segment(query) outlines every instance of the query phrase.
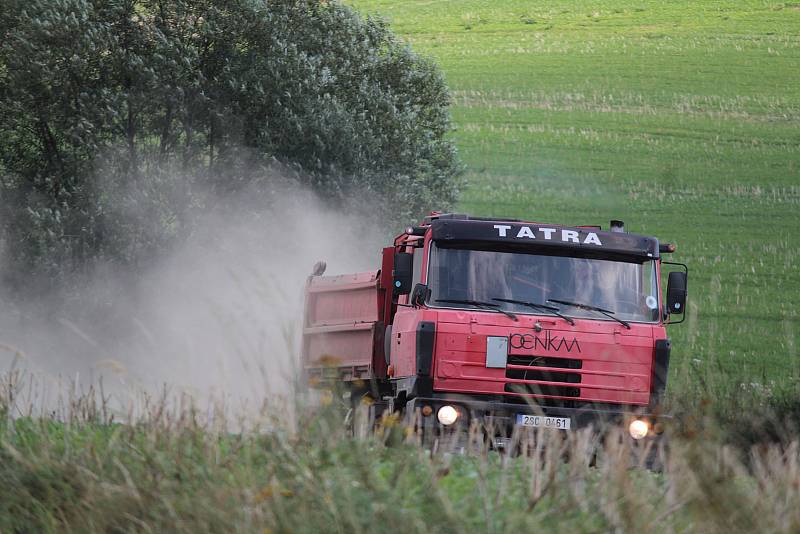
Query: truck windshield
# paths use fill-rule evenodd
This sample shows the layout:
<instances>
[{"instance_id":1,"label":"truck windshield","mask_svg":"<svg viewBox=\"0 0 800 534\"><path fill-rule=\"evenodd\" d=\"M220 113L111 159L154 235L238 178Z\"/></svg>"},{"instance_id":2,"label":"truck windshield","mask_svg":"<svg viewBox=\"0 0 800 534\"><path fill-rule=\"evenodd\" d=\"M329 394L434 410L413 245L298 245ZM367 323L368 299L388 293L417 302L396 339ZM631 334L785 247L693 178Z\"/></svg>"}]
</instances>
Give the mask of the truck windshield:
<instances>
[{"instance_id":1,"label":"truck windshield","mask_svg":"<svg viewBox=\"0 0 800 534\"><path fill-rule=\"evenodd\" d=\"M636 322L657 322L659 317L658 285L654 261L639 263L559 256L448 248L441 248L434 245L431 252L428 282L431 292L430 305L440 307L470 308L472 306L440 302L446 300L494 302L499 308L521 314L557 315L545 306L553 307L566 316L604 320L611 320L594 310L552 302L551 299L575 303L610 311L617 319ZM537 303L546 305L535 309L522 303ZM519 301L518 303L504 302L503 299Z\"/></svg>"}]
</instances>

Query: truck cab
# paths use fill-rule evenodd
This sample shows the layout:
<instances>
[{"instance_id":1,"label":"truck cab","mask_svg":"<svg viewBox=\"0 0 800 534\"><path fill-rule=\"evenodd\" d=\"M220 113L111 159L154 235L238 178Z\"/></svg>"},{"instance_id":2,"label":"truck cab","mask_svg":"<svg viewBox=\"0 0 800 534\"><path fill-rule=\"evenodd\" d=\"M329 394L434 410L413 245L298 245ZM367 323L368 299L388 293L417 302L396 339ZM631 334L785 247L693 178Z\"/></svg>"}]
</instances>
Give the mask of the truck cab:
<instances>
[{"instance_id":1,"label":"truck cab","mask_svg":"<svg viewBox=\"0 0 800 534\"><path fill-rule=\"evenodd\" d=\"M671 348L665 325L684 311L686 295L686 267L670 273L666 299L662 297L662 256L675 248L654 238L625 232L623 223L613 220L609 232L597 227L575 227L502 219L473 218L466 215L433 213L418 226L407 229L383 250L381 269L370 276L361 272L363 307L368 317L361 323L347 319L344 326L362 329L362 366L360 375L354 366L336 364L333 372L313 363L326 343L313 330L333 326L309 322L309 309L319 308L312 295L307 301L307 320L304 331L304 358L307 371L336 380L369 380L377 405L417 413L431 424L455 427L486 419L505 427L519 425L570 430L601 421L622 421L637 440L653 433L666 383ZM346 354L356 335L352 329L349 342L340 336L328 336L327 343L342 361L354 361ZM327 277L328 289L356 281L339 277ZM354 303L353 288L350 297L339 291L339 307ZM318 288L323 281L311 278L308 289ZM343 319L342 311L328 314Z\"/></svg>"}]
</instances>

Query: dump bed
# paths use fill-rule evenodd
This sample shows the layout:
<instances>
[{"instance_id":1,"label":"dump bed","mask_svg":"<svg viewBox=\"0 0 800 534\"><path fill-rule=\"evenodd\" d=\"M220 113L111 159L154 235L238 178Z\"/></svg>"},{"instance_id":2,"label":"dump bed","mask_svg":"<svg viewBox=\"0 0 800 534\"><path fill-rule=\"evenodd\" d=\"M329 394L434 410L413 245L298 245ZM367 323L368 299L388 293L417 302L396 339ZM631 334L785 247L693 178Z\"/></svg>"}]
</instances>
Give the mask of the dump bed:
<instances>
[{"instance_id":1,"label":"dump bed","mask_svg":"<svg viewBox=\"0 0 800 534\"><path fill-rule=\"evenodd\" d=\"M343 380L366 379L373 377L374 362L379 350L382 350L383 326L381 319L381 307L383 301L379 287L379 271L332 276L313 276L308 279L306 291L305 314L303 332L302 359L304 367L310 378Z\"/></svg>"}]
</instances>

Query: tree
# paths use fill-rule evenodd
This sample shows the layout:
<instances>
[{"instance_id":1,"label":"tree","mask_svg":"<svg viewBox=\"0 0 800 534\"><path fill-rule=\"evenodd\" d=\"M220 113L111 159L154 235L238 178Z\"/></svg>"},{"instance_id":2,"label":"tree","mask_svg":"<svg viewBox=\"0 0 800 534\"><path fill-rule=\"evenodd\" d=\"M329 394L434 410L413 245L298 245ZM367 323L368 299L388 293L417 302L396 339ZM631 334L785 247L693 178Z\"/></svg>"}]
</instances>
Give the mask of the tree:
<instances>
[{"instance_id":1,"label":"tree","mask_svg":"<svg viewBox=\"0 0 800 534\"><path fill-rule=\"evenodd\" d=\"M276 163L297 181L339 202L356 192L371 195L383 212L406 222L433 207L446 207L455 200L459 163L448 139L448 94L439 69L398 41L381 20L363 19L345 5L319 0L0 0L0 240L16 273L58 273L79 268L98 256L131 266L154 256L175 238L192 231L192 219L211 202L248 187L269 191Z\"/></svg>"}]
</instances>

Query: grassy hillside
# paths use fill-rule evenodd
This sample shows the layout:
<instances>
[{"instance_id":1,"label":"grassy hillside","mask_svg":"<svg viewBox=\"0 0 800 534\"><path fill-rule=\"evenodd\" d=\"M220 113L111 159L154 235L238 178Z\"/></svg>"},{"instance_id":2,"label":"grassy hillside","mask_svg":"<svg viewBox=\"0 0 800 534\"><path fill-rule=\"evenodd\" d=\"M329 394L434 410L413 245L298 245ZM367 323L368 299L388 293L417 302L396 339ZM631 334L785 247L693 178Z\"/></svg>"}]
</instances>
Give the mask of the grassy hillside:
<instances>
[{"instance_id":1,"label":"grassy hillside","mask_svg":"<svg viewBox=\"0 0 800 534\"><path fill-rule=\"evenodd\" d=\"M625 220L630 231L654 234L679 246L674 259L690 264L690 311L687 324L671 327L673 341L672 392L691 386L724 389L732 396L745 389L768 390L798 384L800 375L798 306L800 302L800 272L797 268L800 233L800 3L737 1L666 2L647 1L439 1L356 0L349 2L363 13L382 15L418 51L435 59L444 70L454 98L455 139L469 170L460 208L471 213L522 217L561 223L607 223L612 217Z\"/></svg>"}]
</instances>

